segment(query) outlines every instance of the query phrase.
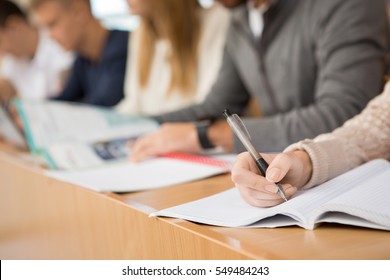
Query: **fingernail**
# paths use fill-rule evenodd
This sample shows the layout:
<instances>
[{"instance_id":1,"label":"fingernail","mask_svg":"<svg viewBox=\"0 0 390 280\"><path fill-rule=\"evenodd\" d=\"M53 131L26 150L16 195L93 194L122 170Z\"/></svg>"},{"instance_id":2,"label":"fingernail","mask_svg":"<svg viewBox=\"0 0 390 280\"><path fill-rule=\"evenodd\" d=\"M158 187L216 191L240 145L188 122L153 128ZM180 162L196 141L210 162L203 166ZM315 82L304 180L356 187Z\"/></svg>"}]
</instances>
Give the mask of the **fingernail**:
<instances>
[{"instance_id":1,"label":"fingernail","mask_svg":"<svg viewBox=\"0 0 390 280\"><path fill-rule=\"evenodd\" d=\"M278 189L276 186L277 185L267 185L265 188L266 190L272 193L277 193Z\"/></svg>"},{"instance_id":2,"label":"fingernail","mask_svg":"<svg viewBox=\"0 0 390 280\"><path fill-rule=\"evenodd\" d=\"M273 168L266 172L266 178L268 181L277 182L279 178L281 171L280 173L280 169L276 168Z\"/></svg>"}]
</instances>

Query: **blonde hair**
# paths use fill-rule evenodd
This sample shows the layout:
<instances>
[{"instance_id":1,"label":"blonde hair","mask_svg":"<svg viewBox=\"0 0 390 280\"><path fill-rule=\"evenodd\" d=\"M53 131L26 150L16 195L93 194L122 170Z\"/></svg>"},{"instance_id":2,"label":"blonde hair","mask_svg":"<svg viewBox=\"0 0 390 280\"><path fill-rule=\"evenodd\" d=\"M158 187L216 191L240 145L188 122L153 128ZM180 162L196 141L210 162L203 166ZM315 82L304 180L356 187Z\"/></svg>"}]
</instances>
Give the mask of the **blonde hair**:
<instances>
[{"instance_id":1,"label":"blonde hair","mask_svg":"<svg viewBox=\"0 0 390 280\"><path fill-rule=\"evenodd\" d=\"M167 94L170 94L174 89L178 89L184 95L188 95L192 93L196 85L197 72L198 66L198 45L200 34L200 24L199 11L200 7L197 0L154 0L154 10L158 12L159 21L158 22L159 26L155 26L151 19L145 18L141 19L140 33L139 54L138 60L139 80L141 87L145 87L148 83L156 42L159 36L169 41L172 49L170 60L172 75L170 87Z\"/></svg>"}]
</instances>

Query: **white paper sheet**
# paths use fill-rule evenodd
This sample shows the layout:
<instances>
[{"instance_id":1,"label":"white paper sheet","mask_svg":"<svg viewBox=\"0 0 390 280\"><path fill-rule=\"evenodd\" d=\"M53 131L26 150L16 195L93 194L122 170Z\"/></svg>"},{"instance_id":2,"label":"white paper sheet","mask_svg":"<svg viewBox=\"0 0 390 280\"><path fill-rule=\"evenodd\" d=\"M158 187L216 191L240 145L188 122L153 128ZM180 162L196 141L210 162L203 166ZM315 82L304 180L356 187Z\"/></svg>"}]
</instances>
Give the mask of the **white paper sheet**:
<instances>
[{"instance_id":1,"label":"white paper sheet","mask_svg":"<svg viewBox=\"0 0 390 280\"><path fill-rule=\"evenodd\" d=\"M97 191L106 192L129 192L156 188L183 183L224 173L229 171L225 168L167 158L158 158L135 164L129 162L93 169L81 171L48 171L46 174L51 177Z\"/></svg>"}]
</instances>

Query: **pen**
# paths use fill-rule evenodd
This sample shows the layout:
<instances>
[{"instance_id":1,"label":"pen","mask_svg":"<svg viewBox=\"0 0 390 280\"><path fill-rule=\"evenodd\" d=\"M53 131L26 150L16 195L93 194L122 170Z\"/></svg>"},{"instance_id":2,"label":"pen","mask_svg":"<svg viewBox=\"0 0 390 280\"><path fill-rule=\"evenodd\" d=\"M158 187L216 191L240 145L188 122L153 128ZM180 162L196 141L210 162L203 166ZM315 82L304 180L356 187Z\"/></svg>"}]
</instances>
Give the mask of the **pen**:
<instances>
[{"instance_id":1,"label":"pen","mask_svg":"<svg viewBox=\"0 0 390 280\"><path fill-rule=\"evenodd\" d=\"M232 129L235 134L240 140L254 160L262 176L266 177L266 171L268 167L268 164L256 150L251 142L251 138L250 135L242 121L237 114L231 114L227 108L223 113L226 118L229 125ZM276 183L278 191L277 192L281 198L285 201L287 201L287 198L280 183Z\"/></svg>"}]
</instances>

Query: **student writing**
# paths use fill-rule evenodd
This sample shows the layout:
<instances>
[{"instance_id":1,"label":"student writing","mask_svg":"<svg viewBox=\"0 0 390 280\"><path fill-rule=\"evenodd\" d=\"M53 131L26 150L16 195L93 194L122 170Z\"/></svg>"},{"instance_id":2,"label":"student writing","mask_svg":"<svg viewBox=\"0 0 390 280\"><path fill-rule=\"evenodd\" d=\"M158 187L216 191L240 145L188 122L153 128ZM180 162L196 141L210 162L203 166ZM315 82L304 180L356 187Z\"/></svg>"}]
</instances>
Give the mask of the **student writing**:
<instances>
[{"instance_id":1,"label":"student writing","mask_svg":"<svg viewBox=\"0 0 390 280\"><path fill-rule=\"evenodd\" d=\"M284 153L276 155L264 155L270 164L266 174L266 179L258 174L253 161L247 153L240 154L232 170L232 178L244 199L251 205L265 207L277 205L282 202L276 191L273 182L282 181L287 196L292 196L298 189L309 188L322 183L370 160L380 158L390 159L390 81L386 86L383 93L371 101L361 113L345 123L342 127L335 130L331 133L321 135L312 140L308 139L289 146Z\"/></svg>"}]
</instances>

